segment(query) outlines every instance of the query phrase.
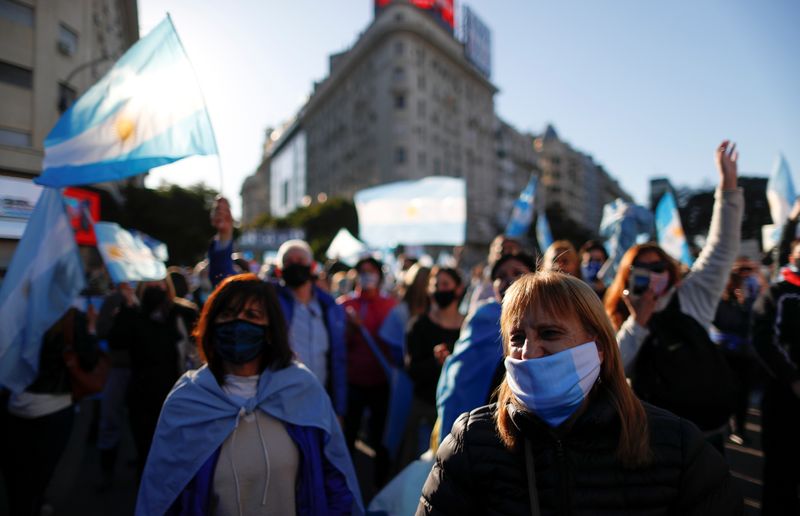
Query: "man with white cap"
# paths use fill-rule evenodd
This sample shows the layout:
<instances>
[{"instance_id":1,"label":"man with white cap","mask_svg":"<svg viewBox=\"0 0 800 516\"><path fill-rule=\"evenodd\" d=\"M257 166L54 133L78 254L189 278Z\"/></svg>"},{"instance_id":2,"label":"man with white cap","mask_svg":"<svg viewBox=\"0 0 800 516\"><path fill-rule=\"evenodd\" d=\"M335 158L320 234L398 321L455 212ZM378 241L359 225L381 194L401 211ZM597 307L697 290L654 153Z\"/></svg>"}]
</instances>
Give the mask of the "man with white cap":
<instances>
[{"instance_id":1,"label":"man with white cap","mask_svg":"<svg viewBox=\"0 0 800 516\"><path fill-rule=\"evenodd\" d=\"M290 345L300 361L314 373L330 395L336 413L341 417L345 414L347 393L347 374L345 336L345 312L331 296L315 285L314 279L316 264L313 260L313 253L308 243L302 240L289 240L282 244L277 253L277 273L280 281L277 285L280 303L288 325Z\"/></svg>"}]
</instances>

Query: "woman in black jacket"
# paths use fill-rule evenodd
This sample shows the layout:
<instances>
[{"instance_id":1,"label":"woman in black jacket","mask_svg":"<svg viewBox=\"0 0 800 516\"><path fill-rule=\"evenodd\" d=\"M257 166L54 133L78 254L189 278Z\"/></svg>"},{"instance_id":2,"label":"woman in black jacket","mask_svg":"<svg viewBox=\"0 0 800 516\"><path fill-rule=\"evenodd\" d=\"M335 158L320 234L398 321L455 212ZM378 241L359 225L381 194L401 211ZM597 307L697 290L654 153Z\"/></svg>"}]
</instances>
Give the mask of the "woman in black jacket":
<instances>
[{"instance_id":1,"label":"woman in black jacket","mask_svg":"<svg viewBox=\"0 0 800 516\"><path fill-rule=\"evenodd\" d=\"M518 279L507 291L503 304L501 324L507 374L499 390L498 403L463 414L437 452L436 462L424 486L417 514L678 514L729 515L743 512L741 496L735 489L723 458L710 446L692 423L638 400L626 382L613 328L601 303L590 287L578 279L557 272L530 274Z\"/></svg>"}]
</instances>

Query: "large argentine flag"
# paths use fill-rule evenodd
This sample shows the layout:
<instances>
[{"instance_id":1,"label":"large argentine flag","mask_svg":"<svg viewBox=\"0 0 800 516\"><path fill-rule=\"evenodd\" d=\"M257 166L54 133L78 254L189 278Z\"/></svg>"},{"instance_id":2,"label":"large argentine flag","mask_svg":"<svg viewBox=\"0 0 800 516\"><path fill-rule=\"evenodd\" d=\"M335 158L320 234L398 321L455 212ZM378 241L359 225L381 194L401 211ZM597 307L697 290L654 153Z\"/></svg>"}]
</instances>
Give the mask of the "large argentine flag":
<instances>
[{"instance_id":1,"label":"large argentine flag","mask_svg":"<svg viewBox=\"0 0 800 516\"><path fill-rule=\"evenodd\" d=\"M763 227L762 231L764 251L771 249L779 243L782 229L789 216L793 204L796 198L796 193L790 169L784 157L780 154L775 160L767 186L767 197L773 224Z\"/></svg>"},{"instance_id":2,"label":"large argentine flag","mask_svg":"<svg viewBox=\"0 0 800 516\"><path fill-rule=\"evenodd\" d=\"M85 93L60 119L45 140L44 172L35 182L49 186L77 185L122 179L192 155L217 154L217 149L210 122L196 77L169 17L128 50L102 79Z\"/></svg>"},{"instance_id":3,"label":"large argentine flag","mask_svg":"<svg viewBox=\"0 0 800 516\"><path fill-rule=\"evenodd\" d=\"M125 282L156 281L166 277L166 267L138 235L134 235L122 228L117 223L99 222L94 227L98 243L98 249L103 259L112 281L117 284Z\"/></svg>"},{"instance_id":4,"label":"large argentine flag","mask_svg":"<svg viewBox=\"0 0 800 516\"><path fill-rule=\"evenodd\" d=\"M33 381L38 373L40 352L43 335L67 310L85 285L84 275L72 228L66 214L63 200L58 189L45 188L36 205L12 260L0 291L0 386L8 388L13 392L21 392Z\"/></svg>"},{"instance_id":5,"label":"large argentine flag","mask_svg":"<svg viewBox=\"0 0 800 516\"><path fill-rule=\"evenodd\" d=\"M655 214L655 222L658 238L659 245L671 256L675 259L689 266L693 265L694 259L690 252L688 244L682 226L674 197L671 192L667 192L662 197L657 206Z\"/></svg>"},{"instance_id":6,"label":"large argentine flag","mask_svg":"<svg viewBox=\"0 0 800 516\"><path fill-rule=\"evenodd\" d=\"M509 221L505 230L505 235L512 238L518 238L526 236L533 218L535 198L537 183L537 177L532 175L526 187L521 193L519 197L514 204Z\"/></svg>"},{"instance_id":7,"label":"large argentine flag","mask_svg":"<svg viewBox=\"0 0 800 516\"><path fill-rule=\"evenodd\" d=\"M436 244L445 245L463 245L465 238L466 216L466 189L464 180L459 178L433 176L414 181L401 181L360 191L354 197L359 219L359 232L361 240L373 248L392 248L399 244L414 245Z\"/></svg>"}]
</instances>

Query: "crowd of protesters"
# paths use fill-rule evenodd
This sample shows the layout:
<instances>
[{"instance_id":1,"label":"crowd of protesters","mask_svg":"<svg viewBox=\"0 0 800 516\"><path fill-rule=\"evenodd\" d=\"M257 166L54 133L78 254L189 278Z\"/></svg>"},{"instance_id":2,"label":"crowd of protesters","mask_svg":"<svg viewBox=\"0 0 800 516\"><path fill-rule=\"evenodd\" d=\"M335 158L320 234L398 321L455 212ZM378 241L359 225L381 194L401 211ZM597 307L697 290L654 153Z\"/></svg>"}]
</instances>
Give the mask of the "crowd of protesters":
<instances>
[{"instance_id":1,"label":"crowd of protesters","mask_svg":"<svg viewBox=\"0 0 800 516\"><path fill-rule=\"evenodd\" d=\"M738 253L744 197L737 183L736 149L724 141L715 153L720 180L706 243L691 268L683 267L655 242L632 246L622 257L614 279L601 276L608 255L601 241L574 244L560 239L538 254L522 240L500 235L492 242L484 264L440 263L408 252L390 265L369 254L350 266L338 261L318 264L307 241L285 241L269 263L255 263L234 255L233 221L227 200L219 198L210 219L217 232L203 262L191 269L174 269L161 281L117 285L97 313L72 309L45 335L38 378L25 392L6 396L3 467L12 514L39 514L46 486L65 447L74 415L70 368L97 369L99 340L107 343L109 366L100 402L98 440L103 490L111 486L125 421L134 437L140 483L137 514L358 514L365 510L351 460L361 442L374 458L372 484L377 490L430 447L437 454L421 495L418 514L452 514L581 512L735 514L743 509L724 459L724 441L747 445L746 418L753 391L763 392L764 514L798 514L800 448L800 241L794 240L800 209L796 204L770 269ZM399 448L386 447L387 421L395 386L392 369L406 373L413 386ZM63 358L65 349L75 352L71 365Z\"/></svg>"}]
</instances>

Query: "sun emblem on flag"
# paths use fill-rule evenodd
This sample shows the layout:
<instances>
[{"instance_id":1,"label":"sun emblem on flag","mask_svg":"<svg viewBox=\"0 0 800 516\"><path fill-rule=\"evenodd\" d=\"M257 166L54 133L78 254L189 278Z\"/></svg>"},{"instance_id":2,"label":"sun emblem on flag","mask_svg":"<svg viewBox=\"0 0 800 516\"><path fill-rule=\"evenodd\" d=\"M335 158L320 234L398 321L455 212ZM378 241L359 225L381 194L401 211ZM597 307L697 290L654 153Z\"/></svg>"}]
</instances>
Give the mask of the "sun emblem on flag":
<instances>
[{"instance_id":1,"label":"sun emblem on flag","mask_svg":"<svg viewBox=\"0 0 800 516\"><path fill-rule=\"evenodd\" d=\"M135 125L133 120L127 117L122 116L118 119L115 126L118 135L121 140L124 141L131 137L135 129Z\"/></svg>"},{"instance_id":2,"label":"sun emblem on flag","mask_svg":"<svg viewBox=\"0 0 800 516\"><path fill-rule=\"evenodd\" d=\"M680 226L675 225L670 231L671 232L673 237L678 238L682 238L685 236L681 226Z\"/></svg>"}]
</instances>

